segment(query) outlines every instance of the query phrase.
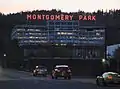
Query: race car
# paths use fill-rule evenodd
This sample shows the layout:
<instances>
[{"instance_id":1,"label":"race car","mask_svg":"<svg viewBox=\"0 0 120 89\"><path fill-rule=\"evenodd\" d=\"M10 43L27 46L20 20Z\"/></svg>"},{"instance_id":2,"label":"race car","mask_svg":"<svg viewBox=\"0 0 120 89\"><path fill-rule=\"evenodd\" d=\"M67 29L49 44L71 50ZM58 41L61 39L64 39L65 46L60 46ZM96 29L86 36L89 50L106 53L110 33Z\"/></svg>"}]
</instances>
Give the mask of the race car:
<instances>
[{"instance_id":1,"label":"race car","mask_svg":"<svg viewBox=\"0 0 120 89\"><path fill-rule=\"evenodd\" d=\"M59 77L64 77L64 79L71 79L71 75L72 75L71 71L68 65L56 65L52 71L52 79L57 79Z\"/></svg>"},{"instance_id":2,"label":"race car","mask_svg":"<svg viewBox=\"0 0 120 89\"><path fill-rule=\"evenodd\" d=\"M44 66L36 66L36 67L33 71L33 76L36 76L41 75L45 77L46 77L48 72L47 73L47 68Z\"/></svg>"},{"instance_id":3,"label":"race car","mask_svg":"<svg viewBox=\"0 0 120 89\"><path fill-rule=\"evenodd\" d=\"M96 83L98 86L107 86L109 84L120 84L120 75L118 73L114 72L106 72L101 75L103 76L97 76Z\"/></svg>"}]
</instances>

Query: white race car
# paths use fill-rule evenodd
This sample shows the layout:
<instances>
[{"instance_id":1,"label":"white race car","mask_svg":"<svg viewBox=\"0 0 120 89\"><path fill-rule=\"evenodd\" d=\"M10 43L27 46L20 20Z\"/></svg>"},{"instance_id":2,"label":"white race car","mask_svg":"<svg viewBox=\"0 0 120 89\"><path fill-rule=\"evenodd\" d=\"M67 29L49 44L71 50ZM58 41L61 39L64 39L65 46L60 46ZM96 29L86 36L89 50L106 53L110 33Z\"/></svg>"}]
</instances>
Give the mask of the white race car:
<instances>
[{"instance_id":1,"label":"white race car","mask_svg":"<svg viewBox=\"0 0 120 89\"><path fill-rule=\"evenodd\" d=\"M106 72L101 75L103 76L97 76L96 83L98 86L107 86L109 84L120 84L120 75L118 73L112 72Z\"/></svg>"}]
</instances>

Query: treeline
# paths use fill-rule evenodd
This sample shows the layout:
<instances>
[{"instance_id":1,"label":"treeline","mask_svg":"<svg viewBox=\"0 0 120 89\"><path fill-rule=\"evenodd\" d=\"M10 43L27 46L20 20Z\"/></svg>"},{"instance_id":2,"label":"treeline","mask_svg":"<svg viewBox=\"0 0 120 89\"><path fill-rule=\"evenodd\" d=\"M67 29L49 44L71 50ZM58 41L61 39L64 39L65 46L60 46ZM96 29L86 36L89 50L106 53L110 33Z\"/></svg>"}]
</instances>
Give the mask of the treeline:
<instances>
[{"instance_id":1,"label":"treeline","mask_svg":"<svg viewBox=\"0 0 120 89\"><path fill-rule=\"evenodd\" d=\"M113 44L120 43L120 38L119 40L120 36L120 10L110 10L105 12L102 10L98 10L97 12L93 12L89 13L82 11L74 12L66 13L68 12L63 12L60 10L52 9L54 10L38 10L22 12L12 13L6 15L2 13L0 13L0 43L1 41L0 45L0 49L3 55L3 52L7 52L15 49L16 50L18 49L18 46L17 45L13 45L13 42L11 40L11 33L12 29L15 25L28 24L38 24L36 25L42 24L46 24L45 21L39 21L37 20L33 21L29 21L26 19L26 15L29 14L47 14L49 15L54 14L52 15L57 14L68 14L76 16L79 15L96 15L96 21L80 21L81 25L105 25L107 27L106 34L106 44L108 45ZM18 51L14 51L16 52ZM14 56L14 53L13 54Z\"/></svg>"}]
</instances>

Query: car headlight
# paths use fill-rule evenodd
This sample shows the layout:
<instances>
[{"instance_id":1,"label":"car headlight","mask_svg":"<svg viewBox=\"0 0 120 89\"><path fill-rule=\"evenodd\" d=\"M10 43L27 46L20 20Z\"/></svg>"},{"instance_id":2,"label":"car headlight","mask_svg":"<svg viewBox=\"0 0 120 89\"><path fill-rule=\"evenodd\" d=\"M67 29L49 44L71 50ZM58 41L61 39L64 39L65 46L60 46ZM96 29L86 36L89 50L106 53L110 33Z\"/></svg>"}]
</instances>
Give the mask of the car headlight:
<instances>
[{"instance_id":1,"label":"car headlight","mask_svg":"<svg viewBox=\"0 0 120 89\"><path fill-rule=\"evenodd\" d=\"M120 75L117 76L120 77Z\"/></svg>"},{"instance_id":2,"label":"car headlight","mask_svg":"<svg viewBox=\"0 0 120 89\"><path fill-rule=\"evenodd\" d=\"M60 70L56 69L55 70L56 72L60 72Z\"/></svg>"},{"instance_id":3,"label":"car headlight","mask_svg":"<svg viewBox=\"0 0 120 89\"><path fill-rule=\"evenodd\" d=\"M34 70L33 72L35 73L37 71Z\"/></svg>"},{"instance_id":4,"label":"car headlight","mask_svg":"<svg viewBox=\"0 0 120 89\"><path fill-rule=\"evenodd\" d=\"M101 76L97 76L97 78L104 78Z\"/></svg>"}]
</instances>

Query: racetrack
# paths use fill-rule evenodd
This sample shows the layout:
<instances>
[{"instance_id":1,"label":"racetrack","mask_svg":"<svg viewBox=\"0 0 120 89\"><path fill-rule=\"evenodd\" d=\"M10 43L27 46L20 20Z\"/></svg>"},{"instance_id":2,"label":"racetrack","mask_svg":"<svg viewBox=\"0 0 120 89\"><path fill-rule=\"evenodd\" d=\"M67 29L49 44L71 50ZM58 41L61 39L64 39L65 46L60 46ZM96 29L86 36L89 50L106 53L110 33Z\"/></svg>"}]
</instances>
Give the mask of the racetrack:
<instances>
[{"instance_id":1,"label":"racetrack","mask_svg":"<svg viewBox=\"0 0 120 89\"><path fill-rule=\"evenodd\" d=\"M5 69L0 68L0 89L120 89L120 86L118 85L111 85L107 87L97 87L95 81L95 79L93 78L73 78L70 80L59 79L55 80L56 79L51 79L51 77L50 76L44 77L33 77L31 73L20 71L15 70Z\"/></svg>"}]
</instances>

